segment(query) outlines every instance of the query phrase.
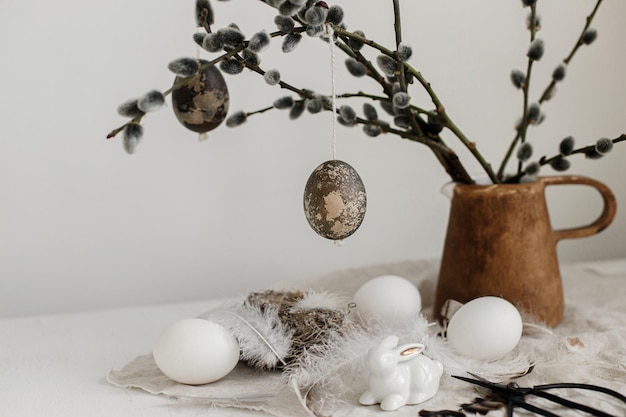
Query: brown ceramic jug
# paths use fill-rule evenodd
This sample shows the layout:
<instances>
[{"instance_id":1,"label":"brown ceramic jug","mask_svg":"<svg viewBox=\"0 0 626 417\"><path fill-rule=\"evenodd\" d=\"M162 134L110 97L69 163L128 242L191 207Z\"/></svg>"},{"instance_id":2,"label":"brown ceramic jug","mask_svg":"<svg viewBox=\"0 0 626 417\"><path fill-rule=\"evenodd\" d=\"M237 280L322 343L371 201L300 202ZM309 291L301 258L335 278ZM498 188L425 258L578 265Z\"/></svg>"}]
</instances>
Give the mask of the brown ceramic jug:
<instances>
[{"instance_id":1,"label":"brown ceramic jug","mask_svg":"<svg viewBox=\"0 0 626 417\"><path fill-rule=\"evenodd\" d=\"M452 299L463 303L480 296L493 295L507 299L523 311L530 313L535 319L552 327L557 325L562 319L564 311L564 299L556 248L557 242L562 239L586 237L600 232L610 224L616 212L616 203L614 195L606 185L590 178L578 176L539 177L536 181L520 184L478 185L458 184L454 186L448 225L437 286L434 313L441 319L441 311L447 299ZM598 190L603 200L603 210L599 217L589 225L553 231L550 220L545 197L545 186L575 184L591 186Z\"/></svg>"}]
</instances>

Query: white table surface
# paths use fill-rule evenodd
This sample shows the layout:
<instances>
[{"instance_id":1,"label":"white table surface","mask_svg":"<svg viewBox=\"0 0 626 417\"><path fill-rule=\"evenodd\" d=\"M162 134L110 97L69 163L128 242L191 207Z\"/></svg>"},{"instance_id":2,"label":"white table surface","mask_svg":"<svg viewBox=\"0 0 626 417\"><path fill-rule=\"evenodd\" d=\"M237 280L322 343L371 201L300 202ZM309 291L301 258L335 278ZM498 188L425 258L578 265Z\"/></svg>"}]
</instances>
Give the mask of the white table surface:
<instances>
[{"instance_id":1,"label":"white table surface","mask_svg":"<svg viewBox=\"0 0 626 417\"><path fill-rule=\"evenodd\" d=\"M140 390L126 390L113 386L105 380L110 368L119 369L137 356L151 352L153 341L167 325L179 319L196 316L214 307L219 302L208 301L86 312L70 314L0 319L0 417L29 417L46 416L82 417L199 416L257 416L261 414L231 409L216 409L188 404L182 405L174 399L151 395ZM598 284L584 290L587 294L575 294L583 289L574 284L566 288L566 297L590 297L592 292L610 288L614 296L602 303L615 311L626 311L624 300L626 293L626 259L613 262L567 266L566 271L577 271L595 275Z\"/></svg>"},{"instance_id":2,"label":"white table surface","mask_svg":"<svg viewBox=\"0 0 626 417\"><path fill-rule=\"evenodd\" d=\"M190 303L119 309L69 314L5 319L0 321L0 416L5 417L77 417L204 416L252 416L260 414L238 410L210 409L186 404L183 408L173 399L154 396L139 390L125 390L110 385L106 380L106 376L111 368L119 369L136 356L150 352L155 338L170 323L183 318L196 316L212 307L216 303L206 302Z\"/></svg>"}]
</instances>

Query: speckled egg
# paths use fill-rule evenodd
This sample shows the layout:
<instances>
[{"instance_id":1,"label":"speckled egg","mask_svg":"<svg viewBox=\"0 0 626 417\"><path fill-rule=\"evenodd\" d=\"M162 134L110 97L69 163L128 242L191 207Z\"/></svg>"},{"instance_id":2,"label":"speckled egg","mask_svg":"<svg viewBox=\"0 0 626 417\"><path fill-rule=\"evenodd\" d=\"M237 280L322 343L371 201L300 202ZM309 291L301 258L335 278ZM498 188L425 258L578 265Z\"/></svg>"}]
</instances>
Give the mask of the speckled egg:
<instances>
[{"instance_id":1,"label":"speckled egg","mask_svg":"<svg viewBox=\"0 0 626 417\"><path fill-rule=\"evenodd\" d=\"M229 94L226 82L218 68L212 66L192 77L187 83L172 91L172 103L175 115L181 124L194 132L205 133L214 129L221 124L227 115L229 104ZM174 86L185 78L176 77ZM208 61L200 61L202 66Z\"/></svg>"},{"instance_id":2,"label":"speckled egg","mask_svg":"<svg viewBox=\"0 0 626 417\"><path fill-rule=\"evenodd\" d=\"M366 210L366 193L364 185L359 175L353 167L343 161L335 160L330 160L319 165L310 176L306 184L304 192L304 210L306 218L313 230L321 236L333 240L341 240L353 234L362 223Z\"/></svg>"}]
</instances>

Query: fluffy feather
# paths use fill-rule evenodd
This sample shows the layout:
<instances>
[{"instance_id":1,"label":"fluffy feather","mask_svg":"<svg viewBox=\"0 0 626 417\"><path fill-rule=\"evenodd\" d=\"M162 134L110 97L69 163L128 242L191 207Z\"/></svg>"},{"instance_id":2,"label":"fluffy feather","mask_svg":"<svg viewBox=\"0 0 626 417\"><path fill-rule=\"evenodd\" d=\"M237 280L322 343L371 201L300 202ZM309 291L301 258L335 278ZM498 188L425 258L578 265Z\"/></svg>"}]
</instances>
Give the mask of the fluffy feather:
<instances>
[{"instance_id":1,"label":"fluffy feather","mask_svg":"<svg viewBox=\"0 0 626 417\"><path fill-rule=\"evenodd\" d=\"M344 310L350 305L351 299L338 294L325 291L309 291L304 294L302 298L294 303L291 307L292 310L311 310L315 309L338 310Z\"/></svg>"},{"instance_id":2,"label":"fluffy feather","mask_svg":"<svg viewBox=\"0 0 626 417\"><path fill-rule=\"evenodd\" d=\"M209 318L217 322L231 331L240 344L242 360L260 369L272 369L285 364L285 360L290 353L292 335L290 330L285 327L279 318L277 308L269 308L261 309L244 302L237 302L209 313Z\"/></svg>"}]
</instances>

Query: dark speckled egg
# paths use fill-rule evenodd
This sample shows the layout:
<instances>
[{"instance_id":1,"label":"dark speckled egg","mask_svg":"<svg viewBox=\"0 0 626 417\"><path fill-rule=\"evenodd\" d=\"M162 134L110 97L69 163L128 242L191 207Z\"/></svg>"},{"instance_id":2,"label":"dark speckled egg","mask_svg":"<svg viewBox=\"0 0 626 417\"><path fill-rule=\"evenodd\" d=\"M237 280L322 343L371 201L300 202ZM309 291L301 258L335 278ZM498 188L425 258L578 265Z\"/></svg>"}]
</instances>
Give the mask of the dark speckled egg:
<instances>
[{"instance_id":1,"label":"dark speckled egg","mask_svg":"<svg viewBox=\"0 0 626 417\"><path fill-rule=\"evenodd\" d=\"M304 209L305 215L312 229L321 236L333 240L341 240L353 234L361 224L364 218L366 210L366 193L364 185L359 175L353 167L343 161L335 160L330 160L319 165L310 176L306 184L304 192Z\"/></svg>"},{"instance_id":2,"label":"dark speckled egg","mask_svg":"<svg viewBox=\"0 0 626 417\"><path fill-rule=\"evenodd\" d=\"M214 65L195 75L186 83L172 92L172 103L175 114L181 124L194 132L205 133L214 129L222 123L228 113L229 101L229 95L227 85L220 71ZM175 78L174 85L183 80L180 76ZM201 66L208 61L200 61Z\"/></svg>"}]
</instances>

